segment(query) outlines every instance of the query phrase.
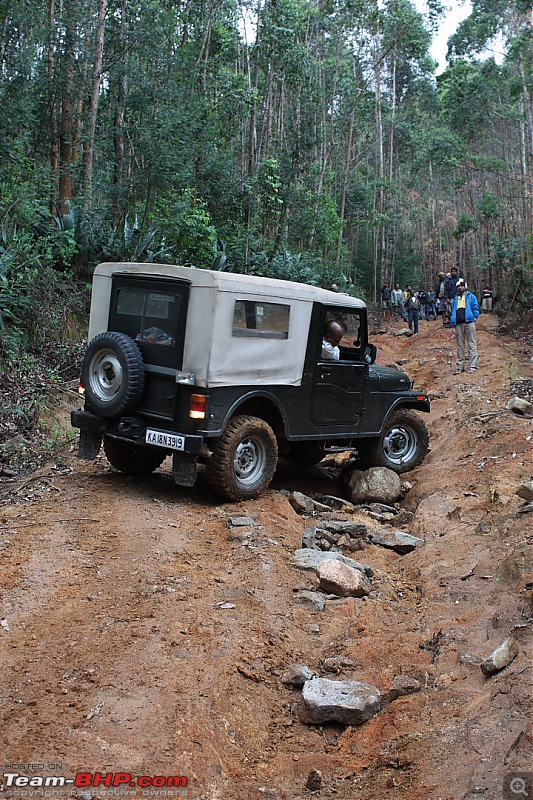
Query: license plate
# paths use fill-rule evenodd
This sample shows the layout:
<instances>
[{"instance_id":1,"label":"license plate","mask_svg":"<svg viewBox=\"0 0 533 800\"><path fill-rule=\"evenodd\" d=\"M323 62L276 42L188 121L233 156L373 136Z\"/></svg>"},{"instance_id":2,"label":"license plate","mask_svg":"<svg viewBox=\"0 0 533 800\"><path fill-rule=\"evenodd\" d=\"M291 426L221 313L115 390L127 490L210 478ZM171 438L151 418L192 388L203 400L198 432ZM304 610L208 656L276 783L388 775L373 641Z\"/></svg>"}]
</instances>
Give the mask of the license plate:
<instances>
[{"instance_id":1,"label":"license plate","mask_svg":"<svg viewBox=\"0 0 533 800\"><path fill-rule=\"evenodd\" d=\"M184 451L185 447L185 439L183 436L151 429L147 429L145 439L146 443L154 446L158 446L181 451Z\"/></svg>"}]
</instances>

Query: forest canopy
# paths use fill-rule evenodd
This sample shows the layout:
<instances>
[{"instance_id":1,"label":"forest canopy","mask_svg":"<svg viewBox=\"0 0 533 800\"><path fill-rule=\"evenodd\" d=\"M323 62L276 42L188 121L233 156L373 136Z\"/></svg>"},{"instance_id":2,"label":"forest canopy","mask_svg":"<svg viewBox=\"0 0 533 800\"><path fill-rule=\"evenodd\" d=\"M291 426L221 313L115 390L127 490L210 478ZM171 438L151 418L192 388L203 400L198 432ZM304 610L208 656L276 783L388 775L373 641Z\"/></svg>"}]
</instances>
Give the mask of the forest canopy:
<instances>
[{"instance_id":1,"label":"forest canopy","mask_svg":"<svg viewBox=\"0 0 533 800\"><path fill-rule=\"evenodd\" d=\"M373 301L383 282L432 287L437 273L458 263L474 288L490 282L501 304L531 308L533 139L531 3L526 0L474 0L471 14L449 41L448 68L438 76L430 51L432 33L443 13L441 3L430 0L423 16L409 0L252 0L243 4L227 0L0 0L0 341L4 349L29 318L35 331L39 312L50 312L49 282L87 281L101 259L183 263L280 277L328 286L332 283ZM497 63L485 50L496 36L503 53Z\"/></svg>"}]
</instances>

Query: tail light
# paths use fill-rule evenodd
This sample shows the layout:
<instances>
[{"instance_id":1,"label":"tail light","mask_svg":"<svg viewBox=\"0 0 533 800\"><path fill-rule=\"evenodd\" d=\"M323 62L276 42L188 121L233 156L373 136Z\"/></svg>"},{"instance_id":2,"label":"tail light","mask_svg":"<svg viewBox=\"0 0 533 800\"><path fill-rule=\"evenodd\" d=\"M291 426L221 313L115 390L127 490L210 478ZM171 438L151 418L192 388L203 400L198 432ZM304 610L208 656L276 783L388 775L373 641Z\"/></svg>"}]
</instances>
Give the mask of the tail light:
<instances>
[{"instance_id":1,"label":"tail light","mask_svg":"<svg viewBox=\"0 0 533 800\"><path fill-rule=\"evenodd\" d=\"M189 417L195 419L205 419L206 413L206 408L207 396L198 394L191 394L190 400Z\"/></svg>"}]
</instances>

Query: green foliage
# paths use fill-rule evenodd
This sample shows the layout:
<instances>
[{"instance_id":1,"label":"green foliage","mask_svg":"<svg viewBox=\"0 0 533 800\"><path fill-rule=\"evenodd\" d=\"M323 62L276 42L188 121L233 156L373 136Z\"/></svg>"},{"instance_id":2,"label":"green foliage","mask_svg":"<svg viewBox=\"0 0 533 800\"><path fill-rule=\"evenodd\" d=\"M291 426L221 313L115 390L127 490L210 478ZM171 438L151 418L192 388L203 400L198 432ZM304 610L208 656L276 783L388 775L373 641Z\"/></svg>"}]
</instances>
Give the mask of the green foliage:
<instances>
[{"instance_id":1,"label":"green foliage","mask_svg":"<svg viewBox=\"0 0 533 800\"><path fill-rule=\"evenodd\" d=\"M150 224L145 231L142 227L137 214L132 222L127 214L124 221L113 229L102 247L102 251L98 260L115 261L126 261L156 263L164 263L172 260L172 253L161 236L158 228L155 223Z\"/></svg>"},{"instance_id":2,"label":"green foliage","mask_svg":"<svg viewBox=\"0 0 533 800\"><path fill-rule=\"evenodd\" d=\"M190 263L195 266L205 268L210 266L217 240L217 232L213 224L205 201L196 195L193 189L186 189L179 192L169 191L159 196L155 206L154 215L158 223L165 232L165 243L176 263Z\"/></svg>"},{"instance_id":3,"label":"green foliage","mask_svg":"<svg viewBox=\"0 0 533 800\"><path fill-rule=\"evenodd\" d=\"M501 215L500 203L497 197L489 193L485 193L478 207L478 214L479 218L482 222L486 222L498 219Z\"/></svg>"},{"instance_id":4,"label":"green foliage","mask_svg":"<svg viewBox=\"0 0 533 800\"><path fill-rule=\"evenodd\" d=\"M456 228L453 233L453 235L457 240L466 234L474 231L478 228L475 220L467 214L462 214L459 218Z\"/></svg>"}]
</instances>

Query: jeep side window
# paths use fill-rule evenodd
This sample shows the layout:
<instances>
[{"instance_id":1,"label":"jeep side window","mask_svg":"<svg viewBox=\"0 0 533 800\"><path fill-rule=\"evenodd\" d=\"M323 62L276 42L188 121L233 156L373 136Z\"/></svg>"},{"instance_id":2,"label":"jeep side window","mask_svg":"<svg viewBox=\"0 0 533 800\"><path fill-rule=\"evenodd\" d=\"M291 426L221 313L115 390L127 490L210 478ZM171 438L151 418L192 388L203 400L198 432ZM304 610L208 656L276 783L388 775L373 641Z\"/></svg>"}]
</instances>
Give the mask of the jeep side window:
<instances>
[{"instance_id":1,"label":"jeep side window","mask_svg":"<svg viewBox=\"0 0 533 800\"><path fill-rule=\"evenodd\" d=\"M339 344L340 352L340 360L357 361L361 361L361 319L359 313L351 313L341 309L328 311L325 322L334 321L341 323L345 329L345 333L342 338Z\"/></svg>"},{"instance_id":2,"label":"jeep side window","mask_svg":"<svg viewBox=\"0 0 533 800\"><path fill-rule=\"evenodd\" d=\"M232 337L255 337L281 339L288 339L290 308L288 304L275 303L251 300L236 300L234 307Z\"/></svg>"}]
</instances>

